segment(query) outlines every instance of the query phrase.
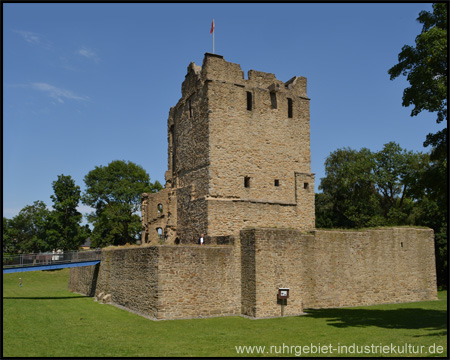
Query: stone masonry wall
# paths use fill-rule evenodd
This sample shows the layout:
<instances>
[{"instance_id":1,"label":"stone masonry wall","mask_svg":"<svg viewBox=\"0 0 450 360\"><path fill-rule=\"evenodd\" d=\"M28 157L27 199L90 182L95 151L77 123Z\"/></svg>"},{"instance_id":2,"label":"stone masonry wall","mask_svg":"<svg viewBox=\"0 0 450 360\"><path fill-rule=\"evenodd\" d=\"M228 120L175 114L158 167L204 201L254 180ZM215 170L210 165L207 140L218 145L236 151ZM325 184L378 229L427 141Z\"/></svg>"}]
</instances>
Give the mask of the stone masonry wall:
<instances>
[{"instance_id":1,"label":"stone masonry wall","mask_svg":"<svg viewBox=\"0 0 450 360\"><path fill-rule=\"evenodd\" d=\"M242 314L254 317L274 317L284 315L299 315L303 313L302 300L303 295L299 286L302 282L301 271L304 266L300 256L303 251L303 245L298 236L298 231L282 229L253 229L241 231L241 255L243 260L242 267ZM283 309L277 298L278 288L290 288L290 295Z\"/></svg>"},{"instance_id":2,"label":"stone masonry wall","mask_svg":"<svg viewBox=\"0 0 450 360\"><path fill-rule=\"evenodd\" d=\"M208 84L209 106L212 110L209 115L210 129L209 139L210 143L210 196L253 199L286 202L295 202L295 172L310 173L309 126L309 103L287 90L281 81L276 80L276 84L281 83L280 90L275 93L277 100L277 109L272 109L269 87L271 83L266 83L266 88L259 88L250 80L244 80L242 86L213 80ZM293 117L289 119L287 99L292 97L293 109ZM252 95L252 110L247 110L247 92ZM244 187L244 179L247 175L250 179L250 187ZM277 187L274 183L275 179L280 183Z\"/></svg>"},{"instance_id":3,"label":"stone masonry wall","mask_svg":"<svg viewBox=\"0 0 450 360\"><path fill-rule=\"evenodd\" d=\"M71 268L69 280L68 284L68 288L70 291L86 295L91 297L95 296L96 287L97 283L100 264L94 266L90 266Z\"/></svg>"},{"instance_id":4,"label":"stone masonry wall","mask_svg":"<svg viewBox=\"0 0 450 360\"><path fill-rule=\"evenodd\" d=\"M187 187L177 189L177 212L178 216L177 229L177 237L179 237L181 243L185 244L188 243L195 244L201 233L207 234L207 204L204 198L196 199L192 196L194 192L191 185Z\"/></svg>"},{"instance_id":5,"label":"stone masonry wall","mask_svg":"<svg viewBox=\"0 0 450 360\"><path fill-rule=\"evenodd\" d=\"M111 302L125 307L137 313L156 318L158 309L158 282L157 274L159 253L157 247L140 247L136 248L125 248L103 249L102 254L102 259L99 270L94 294L82 291L90 286L79 282L92 280L90 267L73 268L70 273L69 286L69 290L92 296L102 294L111 294Z\"/></svg>"},{"instance_id":6,"label":"stone masonry wall","mask_svg":"<svg viewBox=\"0 0 450 360\"><path fill-rule=\"evenodd\" d=\"M143 231L142 232L142 243L147 243L158 244L160 240L157 230L158 228L165 229L168 224L169 208L170 205L169 200L169 195L170 189L163 189L156 193L145 193L140 197L142 198L141 207Z\"/></svg>"},{"instance_id":7,"label":"stone masonry wall","mask_svg":"<svg viewBox=\"0 0 450 360\"><path fill-rule=\"evenodd\" d=\"M314 258L310 272L313 276L308 286L310 290L304 300L304 306L316 308L362 305L431 300L437 299L434 245L434 235L432 229L400 228L390 228L358 232L348 231L316 231L313 246L309 249Z\"/></svg>"},{"instance_id":8,"label":"stone masonry wall","mask_svg":"<svg viewBox=\"0 0 450 360\"><path fill-rule=\"evenodd\" d=\"M332 231L318 230L308 233L291 229L259 228L242 230L239 239L228 237L207 238L207 244L229 244L225 245L167 245L103 250L102 261L96 275L95 267L71 269L69 289L86 295L111 294L112 303L121 305L131 310L155 319L177 319L241 314L257 318L281 316L281 304L277 299L278 287L290 288L290 296L283 309L285 316L301 314L305 309L433 300L437 299L433 231L429 229L403 228L392 228L362 231Z\"/></svg>"},{"instance_id":9,"label":"stone masonry wall","mask_svg":"<svg viewBox=\"0 0 450 360\"><path fill-rule=\"evenodd\" d=\"M306 229L314 229L314 179L310 171L310 153L309 100L306 96L306 78L296 77L285 83L277 79L274 74L250 70L245 80L241 71L220 72L219 69L229 65L223 58L206 56L202 69L202 74L207 80L208 91L210 160L209 171L208 218L208 234L213 236L229 234L238 235L241 228L272 226ZM309 183L308 197L303 196L297 185L297 180L300 173L305 175L301 187L305 181ZM289 118L288 105L289 98L292 104L292 114ZM249 95L251 99L251 109L248 108ZM245 185L246 176L249 180Z\"/></svg>"},{"instance_id":10,"label":"stone masonry wall","mask_svg":"<svg viewBox=\"0 0 450 360\"><path fill-rule=\"evenodd\" d=\"M160 259L158 268L159 276L158 319L174 319L198 317L230 315L240 315L240 300L241 295L240 286L240 258L236 253L236 248L229 246L206 246L192 245L190 246L174 246L160 247Z\"/></svg>"},{"instance_id":11,"label":"stone masonry wall","mask_svg":"<svg viewBox=\"0 0 450 360\"><path fill-rule=\"evenodd\" d=\"M99 270L95 273L94 267L71 268L69 282L69 290L91 296L111 294L111 303L119 305L145 316L155 319L173 319L240 314L240 254L236 254L235 246L162 245L164 246L148 246L129 248L104 249Z\"/></svg>"},{"instance_id":12,"label":"stone masonry wall","mask_svg":"<svg viewBox=\"0 0 450 360\"><path fill-rule=\"evenodd\" d=\"M183 243L193 242L202 233L206 233L207 213L203 199L208 192L209 143L208 98L205 85L201 80L201 67L191 63L188 68L188 73L182 85L182 97L178 102L176 106L171 109L171 116L168 123L169 143L169 156L173 159L169 161L170 185L176 193L176 204L173 204L177 214L176 225L176 236Z\"/></svg>"},{"instance_id":13,"label":"stone masonry wall","mask_svg":"<svg viewBox=\"0 0 450 360\"><path fill-rule=\"evenodd\" d=\"M360 231L315 231L314 235L303 233L297 230L277 229L262 229L242 230L241 235L242 246L241 250L243 259L248 259L248 263L242 265L242 306L244 314L257 317L275 316L281 312L274 296L279 287L289 287L291 293L284 314L300 313L304 308L318 308L367 305L390 303L435 300L437 296L434 251L434 238L432 229L399 228Z\"/></svg>"}]
</instances>

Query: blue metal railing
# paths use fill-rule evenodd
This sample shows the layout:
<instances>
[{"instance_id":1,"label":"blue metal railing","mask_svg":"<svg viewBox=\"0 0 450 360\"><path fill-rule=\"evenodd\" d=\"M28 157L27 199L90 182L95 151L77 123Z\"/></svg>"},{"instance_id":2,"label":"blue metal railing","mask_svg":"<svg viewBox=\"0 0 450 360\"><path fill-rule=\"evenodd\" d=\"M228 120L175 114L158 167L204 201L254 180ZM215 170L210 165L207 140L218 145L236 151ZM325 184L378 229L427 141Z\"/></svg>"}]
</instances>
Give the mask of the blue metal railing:
<instances>
[{"instance_id":1,"label":"blue metal railing","mask_svg":"<svg viewBox=\"0 0 450 360\"><path fill-rule=\"evenodd\" d=\"M3 256L3 269L6 269L18 267L28 267L59 264L74 263L93 261L101 260L101 249L97 249L95 250L61 252L63 251L34 254L4 255Z\"/></svg>"}]
</instances>

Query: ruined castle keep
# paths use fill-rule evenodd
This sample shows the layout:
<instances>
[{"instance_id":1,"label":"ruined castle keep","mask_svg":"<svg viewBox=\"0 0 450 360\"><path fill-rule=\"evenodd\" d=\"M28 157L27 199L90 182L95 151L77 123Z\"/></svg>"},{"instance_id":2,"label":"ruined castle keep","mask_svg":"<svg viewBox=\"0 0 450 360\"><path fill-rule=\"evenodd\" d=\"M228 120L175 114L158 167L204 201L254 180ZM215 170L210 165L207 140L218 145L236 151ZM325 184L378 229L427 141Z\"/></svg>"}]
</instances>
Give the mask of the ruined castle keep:
<instances>
[{"instance_id":1,"label":"ruined castle keep","mask_svg":"<svg viewBox=\"0 0 450 360\"><path fill-rule=\"evenodd\" d=\"M277 227L310 230L314 228L314 176L311 172L309 100L306 89L306 77L294 77L285 83L277 79L274 74L250 70L246 80L240 65L225 61L221 55L206 54L201 67L191 63L182 86L182 98L170 110L168 122L168 168L165 189L155 194L144 194L142 204L143 242L154 244L161 242L169 244L195 242L201 233L210 237L234 235L238 236L240 230L250 227Z\"/></svg>"},{"instance_id":2,"label":"ruined castle keep","mask_svg":"<svg viewBox=\"0 0 450 360\"><path fill-rule=\"evenodd\" d=\"M286 83L276 79L274 74L250 70L246 79L239 65L225 61L222 56L206 53L201 67L191 63L182 86L182 97L169 113L168 126L168 170L165 175L165 187L161 192L142 195L142 215L143 229L141 246L103 249L101 265L70 269L69 289L122 307L153 319L178 319L214 316L241 315L257 318L304 314L304 309L432 300L437 299L433 230L421 228L388 228L360 231L314 230L314 178L310 165L310 116L305 77L294 77ZM200 246L195 243L201 233L206 234L206 246Z\"/></svg>"}]
</instances>

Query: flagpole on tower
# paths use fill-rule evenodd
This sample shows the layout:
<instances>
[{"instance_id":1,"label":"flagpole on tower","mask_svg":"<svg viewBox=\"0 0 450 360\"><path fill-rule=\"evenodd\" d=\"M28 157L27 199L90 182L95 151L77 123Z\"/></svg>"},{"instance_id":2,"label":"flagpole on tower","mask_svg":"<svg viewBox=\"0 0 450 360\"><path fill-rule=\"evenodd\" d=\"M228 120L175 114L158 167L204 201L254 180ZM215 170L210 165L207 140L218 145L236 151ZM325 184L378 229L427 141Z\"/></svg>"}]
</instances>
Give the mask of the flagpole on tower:
<instances>
[{"instance_id":1,"label":"flagpole on tower","mask_svg":"<svg viewBox=\"0 0 450 360\"><path fill-rule=\"evenodd\" d=\"M213 54L215 54L215 38L214 40L215 27L214 18L212 21L211 29L210 33L214 34L213 35Z\"/></svg>"}]
</instances>

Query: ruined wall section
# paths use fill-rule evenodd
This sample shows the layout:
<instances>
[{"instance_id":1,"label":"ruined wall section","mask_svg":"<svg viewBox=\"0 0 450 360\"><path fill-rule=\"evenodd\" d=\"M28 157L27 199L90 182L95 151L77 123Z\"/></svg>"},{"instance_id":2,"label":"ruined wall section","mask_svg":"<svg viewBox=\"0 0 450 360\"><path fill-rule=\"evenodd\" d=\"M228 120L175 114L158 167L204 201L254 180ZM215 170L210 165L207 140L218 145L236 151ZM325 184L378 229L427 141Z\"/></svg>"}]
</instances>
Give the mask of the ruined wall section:
<instances>
[{"instance_id":1,"label":"ruined wall section","mask_svg":"<svg viewBox=\"0 0 450 360\"><path fill-rule=\"evenodd\" d=\"M353 231L315 231L314 247L310 250L314 257L314 261L311 271L313 275L309 295L304 301L304 307L320 308L348 306L354 306L401 302L433 300L437 299L434 247L434 235L432 229L398 228L390 228L357 232Z\"/></svg>"},{"instance_id":2,"label":"ruined wall section","mask_svg":"<svg viewBox=\"0 0 450 360\"><path fill-rule=\"evenodd\" d=\"M97 285L96 296L103 292L105 294L111 294L111 302L125 307L131 310L151 317L155 317L157 313L158 286L157 273L159 258L157 249L150 247L143 247L141 248L134 248L104 249L102 253L102 260Z\"/></svg>"},{"instance_id":3,"label":"ruined wall section","mask_svg":"<svg viewBox=\"0 0 450 360\"><path fill-rule=\"evenodd\" d=\"M277 229L250 229L241 231L242 281L242 314L256 317L279 316L281 310L275 296L279 287L290 287L290 296L284 311L293 314L307 308L320 308L369 305L392 303L437 300L437 295L433 231L429 229L403 228L389 228L363 231L316 231L312 234L306 234L297 230Z\"/></svg>"},{"instance_id":4,"label":"ruined wall section","mask_svg":"<svg viewBox=\"0 0 450 360\"><path fill-rule=\"evenodd\" d=\"M142 233L142 243L149 243L156 244L164 241L158 233L158 229L162 230L163 234L168 234L170 210L169 193L170 195L171 190L166 188L156 193L144 193L141 197L142 200L141 205L143 230Z\"/></svg>"},{"instance_id":5,"label":"ruined wall section","mask_svg":"<svg viewBox=\"0 0 450 360\"><path fill-rule=\"evenodd\" d=\"M92 297L96 295L95 294L100 264L93 266L89 266L73 268L70 270L70 274L68 284L68 290L74 292L88 296Z\"/></svg>"},{"instance_id":6,"label":"ruined wall section","mask_svg":"<svg viewBox=\"0 0 450 360\"><path fill-rule=\"evenodd\" d=\"M155 229L164 228L164 243L169 244L192 242L202 232L206 233L207 215L204 198L208 191L208 171L209 157L207 109L207 98L204 85L201 79L201 68L192 63L188 66L186 78L182 84L182 96L176 105L170 109L168 121L168 170L165 175L166 181L165 189L161 191L161 197L167 200L166 212L156 218L152 213L157 207L159 199L157 195L151 194L146 196L142 203L143 223L143 243L157 244L158 237Z\"/></svg>"},{"instance_id":7,"label":"ruined wall section","mask_svg":"<svg viewBox=\"0 0 450 360\"><path fill-rule=\"evenodd\" d=\"M173 109L173 146L175 150L173 158L172 169L172 177L178 178L178 182L174 183L175 187L182 187L186 185L182 180L185 175L202 168L206 167L209 163L209 148L208 143L209 125L207 119L207 97L200 78L200 74L195 71L195 64L191 64L188 68L188 73L185 80L182 85L183 96Z\"/></svg>"},{"instance_id":8,"label":"ruined wall section","mask_svg":"<svg viewBox=\"0 0 450 360\"><path fill-rule=\"evenodd\" d=\"M91 296L110 295L110 302L152 319L179 319L240 314L241 295L240 288L240 258L239 247L233 246L160 245L135 248L125 248L103 249L101 266L95 272L95 267L72 268L70 272L69 290Z\"/></svg>"},{"instance_id":9,"label":"ruined wall section","mask_svg":"<svg viewBox=\"0 0 450 360\"><path fill-rule=\"evenodd\" d=\"M215 54L206 53L202 64L201 71L202 81L205 82L212 80L221 81L235 82L240 84L244 79L244 73L241 69L240 65L235 63L228 62L224 60L223 56Z\"/></svg>"},{"instance_id":10,"label":"ruined wall section","mask_svg":"<svg viewBox=\"0 0 450 360\"><path fill-rule=\"evenodd\" d=\"M173 110L173 126L172 134L169 126L169 136L173 136L172 182L176 197L177 227L177 238L182 243L195 242L199 235L207 232L207 208L204 199L208 192L209 138L208 105L208 99L205 85L201 77L201 67L191 63L188 68L188 73L182 85L182 97Z\"/></svg>"},{"instance_id":11,"label":"ruined wall section","mask_svg":"<svg viewBox=\"0 0 450 360\"><path fill-rule=\"evenodd\" d=\"M290 288L290 296L283 310L283 315L297 315L309 308L319 308L368 305L392 303L437 300L433 231L429 229L403 228L392 228L362 231L318 231L307 233L292 229L278 229L260 228L241 230L240 239L225 238L208 238L206 243L227 245L163 245L132 248L103 249L101 265L96 272L95 267L73 268L70 273L69 290L89 295L110 294L112 303L120 305L138 313L157 319L173 319L244 314L255 318L281 316L281 305L276 296L279 288Z\"/></svg>"},{"instance_id":12,"label":"ruined wall section","mask_svg":"<svg viewBox=\"0 0 450 360\"><path fill-rule=\"evenodd\" d=\"M192 245L188 246L174 246L160 247L159 280L158 319L176 319L230 315L240 315L241 294L240 289L240 257L235 247L229 246L201 246Z\"/></svg>"},{"instance_id":13,"label":"ruined wall section","mask_svg":"<svg viewBox=\"0 0 450 360\"><path fill-rule=\"evenodd\" d=\"M102 260L97 274L94 274L94 267L84 267L72 268L70 272L69 285L69 290L84 294L88 296L111 295L110 302L124 307L139 314L156 318L158 310L158 267L159 255L158 248L154 246L150 247L126 248L102 249ZM86 293L86 291L90 286L92 291ZM91 286L93 281L95 281L94 287Z\"/></svg>"},{"instance_id":14,"label":"ruined wall section","mask_svg":"<svg viewBox=\"0 0 450 360\"><path fill-rule=\"evenodd\" d=\"M242 266L242 314L256 318L299 315L303 313L301 284L303 280L301 270L305 267L300 256L303 252L303 243L299 240L297 231L282 229L252 229L241 231L241 246ZM290 288L289 298L284 305L277 297L279 288Z\"/></svg>"}]
</instances>

